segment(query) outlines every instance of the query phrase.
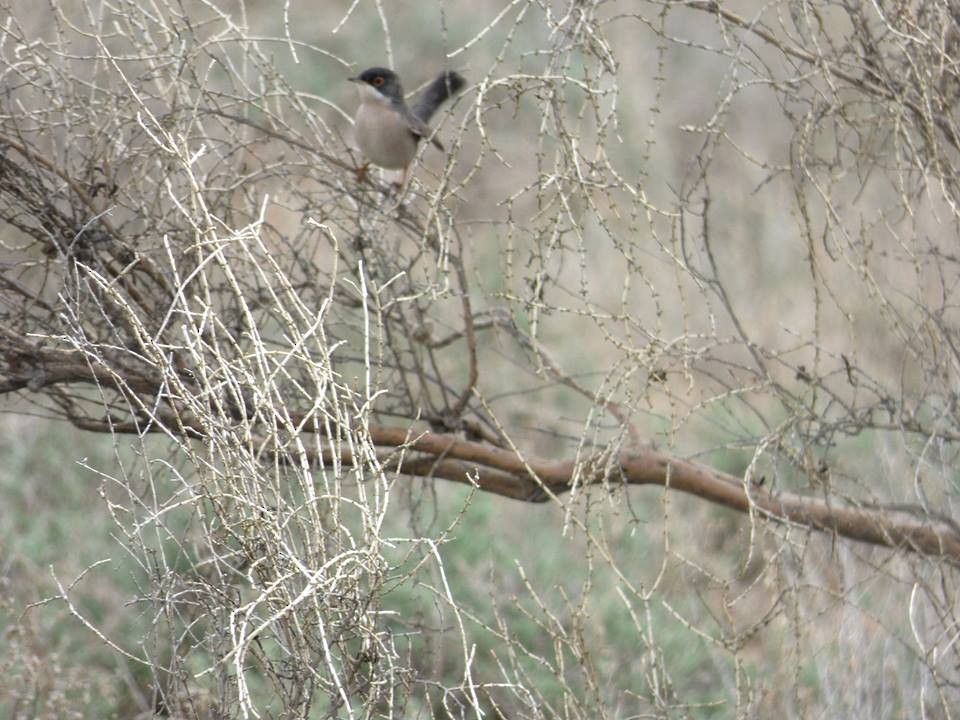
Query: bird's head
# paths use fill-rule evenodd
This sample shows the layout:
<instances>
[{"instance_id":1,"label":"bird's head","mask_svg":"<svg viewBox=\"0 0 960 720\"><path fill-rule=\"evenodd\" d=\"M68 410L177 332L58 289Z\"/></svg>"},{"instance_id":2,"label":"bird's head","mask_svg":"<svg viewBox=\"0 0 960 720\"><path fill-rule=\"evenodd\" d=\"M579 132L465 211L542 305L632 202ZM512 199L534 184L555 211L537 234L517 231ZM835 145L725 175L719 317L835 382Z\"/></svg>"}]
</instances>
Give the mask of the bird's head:
<instances>
[{"instance_id":1,"label":"bird's head","mask_svg":"<svg viewBox=\"0 0 960 720\"><path fill-rule=\"evenodd\" d=\"M350 81L356 83L362 100L388 103L401 102L403 98L402 88L397 74L391 70L380 67L374 67L366 70L356 77L349 78Z\"/></svg>"}]
</instances>

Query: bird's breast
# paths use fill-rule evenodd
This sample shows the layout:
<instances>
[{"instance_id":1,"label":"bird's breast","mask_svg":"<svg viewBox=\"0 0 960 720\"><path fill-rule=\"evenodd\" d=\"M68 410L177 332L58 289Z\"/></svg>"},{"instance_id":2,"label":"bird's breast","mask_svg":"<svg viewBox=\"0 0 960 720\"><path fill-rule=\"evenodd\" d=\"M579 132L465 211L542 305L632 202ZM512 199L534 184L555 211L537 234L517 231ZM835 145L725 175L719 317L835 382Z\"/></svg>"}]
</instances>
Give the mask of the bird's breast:
<instances>
[{"instance_id":1,"label":"bird's breast","mask_svg":"<svg viewBox=\"0 0 960 720\"><path fill-rule=\"evenodd\" d=\"M405 118L386 104L365 102L360 105L356 116L354 128L356 142L363 153L372 163L387 169L405 169L415 156L417 145L416 138L411 132Z\"/></svg>"}]
</instances>

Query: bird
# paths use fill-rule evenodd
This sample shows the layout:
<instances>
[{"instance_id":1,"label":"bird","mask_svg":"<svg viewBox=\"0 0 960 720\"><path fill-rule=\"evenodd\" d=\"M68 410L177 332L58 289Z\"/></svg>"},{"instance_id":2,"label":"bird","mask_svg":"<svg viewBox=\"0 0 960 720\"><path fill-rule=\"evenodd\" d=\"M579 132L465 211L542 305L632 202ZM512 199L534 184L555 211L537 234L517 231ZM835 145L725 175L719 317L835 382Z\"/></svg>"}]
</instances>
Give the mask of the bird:
<instances>
[{"instance_id":1,"label":"bird","mask_svg":"<svg viewBox=\"0 0 960 720\"><path fill-rule=\"evenodd\" d=\"M460 91L467 83L461 75L453 71L441 72L430 84L412 107L407 107L399 77L394 71L383 67L373 67L348 80L356 84L361 101L355 117L354 130L356 141L367 162L357 169L358 180L363 181L370 163L389 170L403 170L402 187L406 182L409 166L416 154L418 144L421 139L426 139L443 152L445 147L432 133L427 123L442 103Z\"/></svg>"}]
</instances>

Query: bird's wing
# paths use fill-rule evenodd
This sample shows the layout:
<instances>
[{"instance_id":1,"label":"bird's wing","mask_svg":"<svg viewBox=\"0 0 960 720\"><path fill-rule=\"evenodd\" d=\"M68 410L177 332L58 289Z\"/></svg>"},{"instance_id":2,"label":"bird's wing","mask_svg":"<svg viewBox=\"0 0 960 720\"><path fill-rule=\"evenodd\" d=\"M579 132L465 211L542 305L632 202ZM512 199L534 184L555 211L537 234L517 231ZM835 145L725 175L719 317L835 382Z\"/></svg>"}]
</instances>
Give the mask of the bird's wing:
<instances>
[{"instance_id":1,"label":"bird's wing","mask_svg":"<svg viewBox=\"0 0 960 720\"><path fill-rule=\"evenodd\" d=\"M412 114L409 114L407 118L409 128L411 133L417 140L429 138L432 144L442 151L446 150L441 142L437 139L430 127L424 122Z\"/></svg>"},{"instance_id":2,"label":"bird's wing","mask_svg":"<svg viewBox=\"0 0 960 720\"><path fill-rule=\"evenodd\" d=\"M446 151L443 145L426 124L441 104L450 97L460 91L465 84L465 80L458 73L451 71L446 71L437 76L430 84L418 100L407 113L408 121L412 132L417 139L429 138L432 144L442 151Z\"/></svg>"}]
</instances>

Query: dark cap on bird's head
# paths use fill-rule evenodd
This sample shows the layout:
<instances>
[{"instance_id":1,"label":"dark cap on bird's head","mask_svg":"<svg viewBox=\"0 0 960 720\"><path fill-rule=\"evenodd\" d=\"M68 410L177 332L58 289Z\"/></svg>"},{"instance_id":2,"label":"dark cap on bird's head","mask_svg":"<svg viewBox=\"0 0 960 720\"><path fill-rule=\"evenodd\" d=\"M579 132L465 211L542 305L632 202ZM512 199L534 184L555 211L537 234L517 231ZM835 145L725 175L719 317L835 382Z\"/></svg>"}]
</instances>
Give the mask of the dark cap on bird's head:
<instances>
[{"instance_id":1,"label":"dark cap on bird's head","mask_svg":"<svg viewBox=\"0 0 960 720\"><path fill-rule=\"evenodd\" d=\"M392 100L403 100L403 93L399 78L394 71L381 67L374 67L363 71L360 75L348 79L352 82L362 85L367 85L386 98Z\"/></svg>"}]
</instances>

